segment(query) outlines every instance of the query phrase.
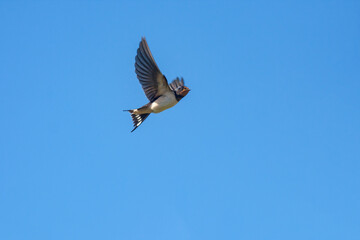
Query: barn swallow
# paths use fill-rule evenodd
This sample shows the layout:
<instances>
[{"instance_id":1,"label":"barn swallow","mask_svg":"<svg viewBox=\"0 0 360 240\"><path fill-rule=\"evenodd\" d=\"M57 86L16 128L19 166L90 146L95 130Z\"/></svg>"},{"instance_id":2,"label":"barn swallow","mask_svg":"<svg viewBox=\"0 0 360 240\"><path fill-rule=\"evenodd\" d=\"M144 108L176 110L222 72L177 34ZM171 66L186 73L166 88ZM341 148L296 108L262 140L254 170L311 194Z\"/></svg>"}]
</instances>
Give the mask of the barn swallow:
<instances>
[{"instance_id":1,"label":"barn swallow","mask_svg":"<svg viewBox=\"0 0 360 240\"><path fill-rule=\"evenodd\" d=\"M123 110L130 112L134 127L132 132L141 125L144 120L152 113L159 113L174 106L184 97L189 93L190 89L184 85L184 81L183 78L179 79L178 77L169 84L166 78L159 69L153 57L145 38L143 37L139 45L135 59L135 71L138 79L149 102L145 105L139 108L130 110Z\"/></svg>"}]
</instances>

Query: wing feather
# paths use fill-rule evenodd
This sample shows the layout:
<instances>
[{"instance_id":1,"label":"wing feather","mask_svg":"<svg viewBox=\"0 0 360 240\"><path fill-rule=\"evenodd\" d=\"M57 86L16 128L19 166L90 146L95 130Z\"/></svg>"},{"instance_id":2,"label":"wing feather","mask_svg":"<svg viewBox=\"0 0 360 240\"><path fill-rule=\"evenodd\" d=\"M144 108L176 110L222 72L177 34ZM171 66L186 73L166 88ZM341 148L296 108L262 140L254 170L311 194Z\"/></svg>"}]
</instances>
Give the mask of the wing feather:
<instances>
[{"instance_id":1,"label":"wing feather","mask_svg":"<svg viewBox=\"0 0 360 240\"><path fill-rule=\"evenodd\" d=\"M182 86L184 86L184 81L182 77L180 80L177 76L177 78L171 82L169 86L172 91L175 91Z\"/></svg>"},{"instance_id":2,"label":"wing feather","mask_svg":"<svg viewBox=\"0 0 360 240\"><path fill-rule=\"evenodd\" d=\"M135 58L135 70L138 79L144 91L146 96L150 100L148 101L153 101L157 97L163 94L167 91L170 91L170 88L166 79L160 71L152 55L145 38L142 38L138 48L136 57Z\"/></svg>"}]
</instances>

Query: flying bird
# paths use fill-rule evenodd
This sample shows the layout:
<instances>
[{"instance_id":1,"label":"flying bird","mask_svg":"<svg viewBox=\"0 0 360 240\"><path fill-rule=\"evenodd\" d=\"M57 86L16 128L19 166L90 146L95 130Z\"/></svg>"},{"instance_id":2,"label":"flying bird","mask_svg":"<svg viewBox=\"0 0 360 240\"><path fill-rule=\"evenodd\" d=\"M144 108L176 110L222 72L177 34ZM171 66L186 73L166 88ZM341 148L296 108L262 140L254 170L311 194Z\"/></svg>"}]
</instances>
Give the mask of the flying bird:
<instances>
[{"instance_id":1,"label":"flying bird","mask_svg":"<svg viewBox=\"0 0 360 240\"><path fill-rule=\"evenodd\" d=\"M130 110L123 110L130 112L134 127L132 132L141 125L146 118L152 113L159 113L174 106L184 97L189 93L190 89L184 85L184 81L183 78L179 79L178 77L169 84L166 78L159 69L153 57L145 38L143 37L139 45L135 59L135 71L138 79L149 101L150 102L139 108Z\"/></svg>"}]
</instances>

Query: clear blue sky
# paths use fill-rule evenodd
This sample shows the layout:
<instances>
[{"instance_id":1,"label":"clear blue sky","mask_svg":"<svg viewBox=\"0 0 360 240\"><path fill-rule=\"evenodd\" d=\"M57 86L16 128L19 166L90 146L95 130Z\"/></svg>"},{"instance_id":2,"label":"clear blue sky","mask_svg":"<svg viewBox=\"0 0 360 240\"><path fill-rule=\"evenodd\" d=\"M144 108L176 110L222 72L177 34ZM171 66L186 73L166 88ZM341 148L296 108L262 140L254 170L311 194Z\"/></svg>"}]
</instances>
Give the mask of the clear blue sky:
<instances>
[{"instance_id":1,"label":"clear blue sky","mask_svg":"<svg viewBox=\"0 0 360 240\"><path fill-rule=\"evenodd\" d=\"M360 239L360 1L235 1L226 3L210 1L64 1L55 2L35 1L3 1L0 7L0 240L122 239L126 240L273 239L279 240ZM174 108L159 114L153 114L133 134L130 115L121 110L143 106L147 101L134 72L134 59L141 36L146 37L160 69L169 80L181 75L193 91Z\"/></svg>"}]
</instances>

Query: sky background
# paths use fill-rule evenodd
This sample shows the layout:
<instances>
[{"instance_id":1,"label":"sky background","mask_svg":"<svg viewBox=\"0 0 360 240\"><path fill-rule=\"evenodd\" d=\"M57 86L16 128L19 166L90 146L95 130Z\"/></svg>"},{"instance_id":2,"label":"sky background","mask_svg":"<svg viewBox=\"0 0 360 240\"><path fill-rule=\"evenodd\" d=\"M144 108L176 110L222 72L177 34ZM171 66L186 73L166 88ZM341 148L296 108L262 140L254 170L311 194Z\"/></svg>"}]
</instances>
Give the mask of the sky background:
<instances>
[{"instance_id":1,"label":"sky background","mask_svg":"<svg viewBox=\"0 0 360 240\"><path fill-rule=\"evenodd\" d=\"M202 1L13 1L1 0L0 8L0 240L122 239L126 240L271 239L281 240L360 239L360 1ZM134 72L135 54L142 36L146 37L159 68L169 80L181 75L192 92L175 107L160 114L152 114L133 134L130 115L121 110L143 106L147 101Z\"/></svg>"}]
</instances>

